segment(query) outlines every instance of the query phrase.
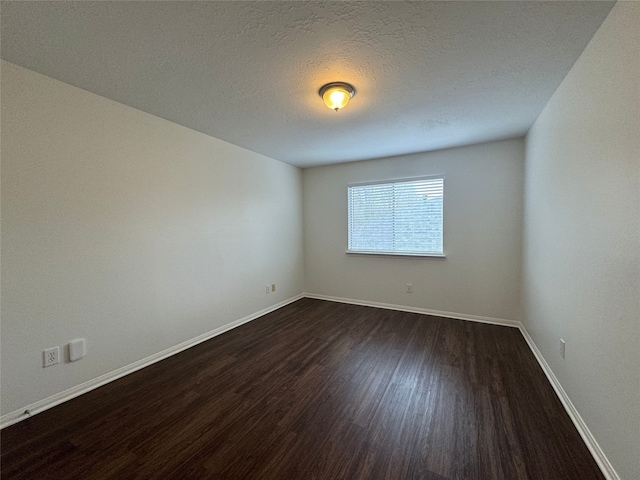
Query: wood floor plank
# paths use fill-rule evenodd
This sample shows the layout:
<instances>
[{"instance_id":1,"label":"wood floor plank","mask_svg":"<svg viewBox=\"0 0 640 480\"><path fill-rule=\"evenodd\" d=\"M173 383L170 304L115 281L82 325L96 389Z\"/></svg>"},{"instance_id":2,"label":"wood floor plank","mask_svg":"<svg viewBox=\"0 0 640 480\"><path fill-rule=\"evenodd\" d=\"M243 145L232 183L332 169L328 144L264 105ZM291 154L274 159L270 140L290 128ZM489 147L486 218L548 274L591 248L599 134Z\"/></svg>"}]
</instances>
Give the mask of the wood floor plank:
<instances>
[{"instance_id":1,"label":"wood floor plank","mask_svg":"<svg viewBox=\"0 0 640 480\"><path fill-rule=\"evenodd\" d=\"M604 479L519 331L513 328L309 299L303 299L201 344L3 430L1 475L3 479L273 479L580 480Z\"/></svg>"}]
</instances>

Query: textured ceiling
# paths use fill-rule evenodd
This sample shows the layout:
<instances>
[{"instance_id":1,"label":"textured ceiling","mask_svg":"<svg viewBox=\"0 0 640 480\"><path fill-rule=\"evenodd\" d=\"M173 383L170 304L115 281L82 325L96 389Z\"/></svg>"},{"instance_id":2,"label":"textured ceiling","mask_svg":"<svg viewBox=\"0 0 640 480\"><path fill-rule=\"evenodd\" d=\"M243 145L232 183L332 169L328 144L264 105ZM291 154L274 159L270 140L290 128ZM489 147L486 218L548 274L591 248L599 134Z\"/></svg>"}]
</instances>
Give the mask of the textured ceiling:
<instances>
[{"instance_id":1,"label":"textured ceiling","mask_svg":"<svg viewBox=\"0 0 640 480\"><path fill-rule=\"evenodd\" d=\"M613 6L612 1L511 2L292 2L288 1L170 2L23 2L2 2L2 55L4 59L103 96L279 160L302 167L402 154L514 137L524 135ZM331 81L348 81L358 90L348 107L337 113L326 108L317 93L320 86Z\"/></svg>"}]
</instances>

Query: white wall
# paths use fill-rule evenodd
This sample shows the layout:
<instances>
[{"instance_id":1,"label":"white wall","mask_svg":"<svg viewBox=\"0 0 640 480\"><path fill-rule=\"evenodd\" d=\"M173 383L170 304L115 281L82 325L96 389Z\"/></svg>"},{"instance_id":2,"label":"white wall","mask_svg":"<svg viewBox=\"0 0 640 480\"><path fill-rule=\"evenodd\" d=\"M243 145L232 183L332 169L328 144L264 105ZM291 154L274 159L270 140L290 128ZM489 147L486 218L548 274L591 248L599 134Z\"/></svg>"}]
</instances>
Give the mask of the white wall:
<instances>
[{"instance_id":1,"label":"white wall","mask_svg":"<svg viewBox=\"0 0 640 480\"><path fill-rule=\"evenodd\" d=\"M517 320L519 316L522 198L524 150L522 139L517 139L420 154L314 168L304 170L304 211L305 291L310 293L502 319ZM445 174L444 213L444 248L447 259L347 255L347 184L355 182L379 180L434 174ZM413 283L414 293L405 293L405 283Z\"/></svg>"},{"instance_id":2,"label":"white wall","mask_svg":"<svg viewBox=\"0 0 640 480\"><path fill-rule=\"evenodd\" d=\"M2 409L3 415L158 352L301 293L303 284L302 235L302 175L300 170L3 61L2 68ZM42 349L57 345L61 347L77 336L88 339L88 356L77 362L42 368ZM276 293L265 295L266 283L277 283Z\"/></svg>"},{"instance_id":3,"label":"white wall","mask_svg":"<svg viewBox=\"0 0 640 480\"><path fill-rule=\"evenodd\" d=\"M526 137L525 210L523 304L525 326L605 453L623 479L640 479L640 207L639 169L640 162L640 3L618 2L535 123ZM566 340L566 360L559 356L559 337Z\"/></svg>"}]
</instances>

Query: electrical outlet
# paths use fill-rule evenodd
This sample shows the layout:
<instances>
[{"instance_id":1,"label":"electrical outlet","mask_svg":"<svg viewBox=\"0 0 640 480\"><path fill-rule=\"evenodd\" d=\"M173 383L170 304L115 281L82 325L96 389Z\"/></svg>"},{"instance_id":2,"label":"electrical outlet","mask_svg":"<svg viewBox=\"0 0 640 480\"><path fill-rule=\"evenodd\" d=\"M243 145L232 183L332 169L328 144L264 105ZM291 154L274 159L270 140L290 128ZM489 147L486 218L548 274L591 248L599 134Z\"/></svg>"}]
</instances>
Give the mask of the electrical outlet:
<instances>
[{"instance_id":1,"label":"electrical outlet","mask_svg":"<svg viewBox=\"0 0 640 480\"><path fill-rule=\"evenodd\" d=\"M266 294L269 294L271 291L271 285L266 285Z\"/></svg>"},{"instance_id":2,"label":"electrical outlet","mask_svg":"<svg viewBox=\"0 0 640 480\"><path fill-rule=\"evenodd\" d=\"M59 363L59 348L57 345L56 347L50 348L43 351L43 367L48 367Z\"/></svg>"},{"instance_id":3,"label":"electrical outlet","mask_svg":"<svg viewBox=\"0 0 640 480\"><path fill-rule=\"evenodd\" d=\"M561 337L560 339L560 354L563 359L565 358L566 343Z\"/></svg>"},{"instance_id":4,"label":"electrical outlet","mask_svg":"<svg viewBox=\"0 0 640 480\"><path fill-rule=\"evenodd\" d=\"M412 293L413 291L413 285L409 283L407 283L406 286L406 293Z\"/></svg>"},{"instance_id":5,"label":"electrical outlet","mask_svg":"<svg viewBox=\"0 0 640 480\"><path fill-rule=\"evenodd\" d=\"M276 285L275 283L271 285L271 292L275 292L276 290Z\"/></svg>"}]
</instances>

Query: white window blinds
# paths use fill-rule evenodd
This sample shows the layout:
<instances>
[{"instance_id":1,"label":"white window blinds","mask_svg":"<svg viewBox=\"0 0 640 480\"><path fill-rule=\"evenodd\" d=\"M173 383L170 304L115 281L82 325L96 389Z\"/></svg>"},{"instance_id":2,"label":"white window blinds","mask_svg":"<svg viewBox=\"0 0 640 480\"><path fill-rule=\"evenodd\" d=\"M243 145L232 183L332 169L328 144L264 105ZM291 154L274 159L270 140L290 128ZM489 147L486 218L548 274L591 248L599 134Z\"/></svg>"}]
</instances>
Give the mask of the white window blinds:
<instances>
[{"instance_id":1,"label":"white window blinds","mask_svg":"<svg viewBox=\"0 0 640 480\"><path fill-rule=\"evenodd\" d=\"M348 186L348 248L350 252L371 253L397 253L431 255L443 255L443 177L427 177L418 179L400 180L390 182Z\"/></svg>"}]
</instances>

